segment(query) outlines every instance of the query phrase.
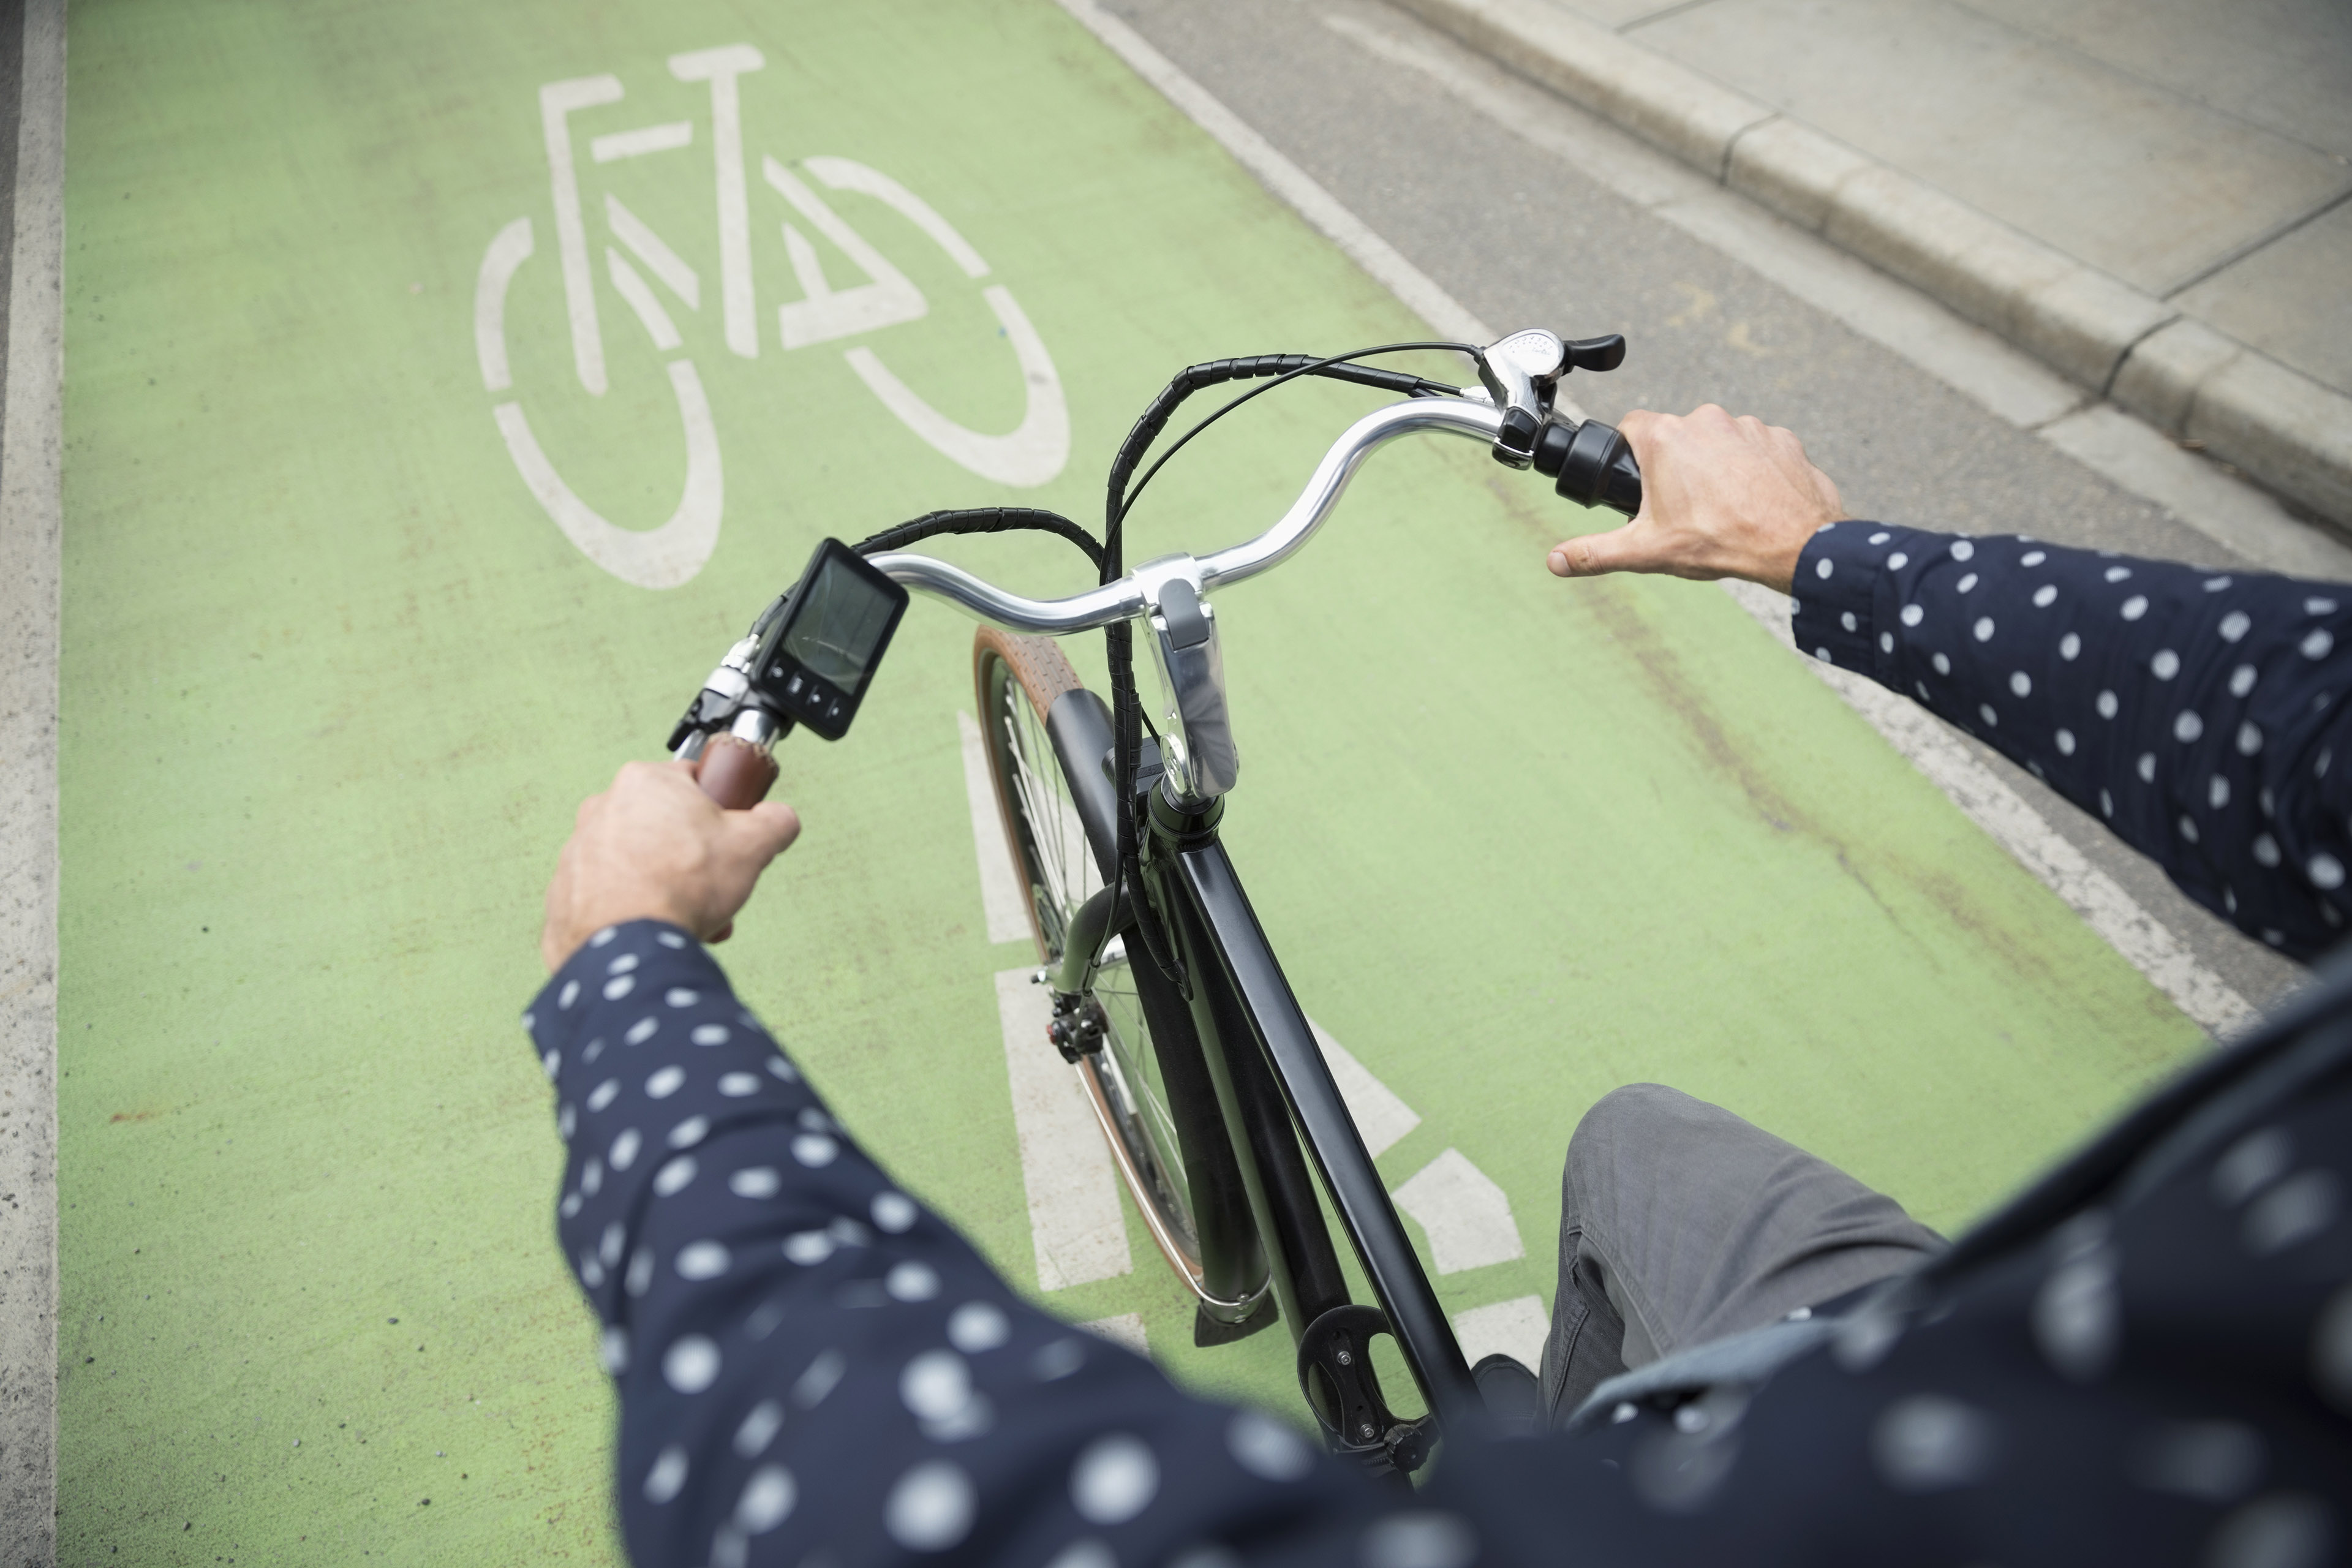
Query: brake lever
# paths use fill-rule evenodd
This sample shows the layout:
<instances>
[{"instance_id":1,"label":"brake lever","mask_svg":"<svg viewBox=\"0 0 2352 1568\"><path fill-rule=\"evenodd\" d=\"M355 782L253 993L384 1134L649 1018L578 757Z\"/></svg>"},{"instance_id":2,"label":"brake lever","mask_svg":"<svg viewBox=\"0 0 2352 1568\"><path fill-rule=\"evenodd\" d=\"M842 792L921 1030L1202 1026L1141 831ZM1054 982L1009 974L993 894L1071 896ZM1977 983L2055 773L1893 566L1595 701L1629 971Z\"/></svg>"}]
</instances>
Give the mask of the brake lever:
<instances>
[{"instance_id":1,"label":"brake lever","mask_svg":"<svg viewBox=\"0 0 2352 1568\"><path fill-rule=\"evenodd\" d=\"M1481 381L1502 416L1502 426L1492 444L1492 456L1506 466L1522 470L1535 465L1539 438L1549 417L1559 378L1575 369L1606 373L1622 365L1627 348L1622 333L1570 342L1543 329L1528 329L1507 336L1476 354L1476 365Z\"/></svg>"}]
</instances>

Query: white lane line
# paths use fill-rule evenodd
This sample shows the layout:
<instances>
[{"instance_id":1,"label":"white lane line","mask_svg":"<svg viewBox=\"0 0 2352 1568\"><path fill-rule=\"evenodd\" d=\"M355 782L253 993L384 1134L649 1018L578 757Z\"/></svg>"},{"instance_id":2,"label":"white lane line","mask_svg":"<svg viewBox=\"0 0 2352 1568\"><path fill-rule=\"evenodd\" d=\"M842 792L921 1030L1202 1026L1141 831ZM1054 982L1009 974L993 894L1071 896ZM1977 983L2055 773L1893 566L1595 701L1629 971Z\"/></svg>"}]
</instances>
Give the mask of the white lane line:
<instances>
[{"instance_id":1,"label":"white lane line","mask_svg":"<svg viewBox=\"0 0 2352 1568\"><path fill-rule=\"evenodd\" d=\"M1454 1314L1452 1321L1465 1360L1474 1367L1486 1355L1498 1352L1510 1356L1532 1372L1539 1372L1544 1346L1549 1331L1549 1316L1538 1295L1529 1295Z\"/></svg>"},{"instance_id":2,"label":"white lane line","mask_svg":"<svg viewBox=\"0 0 2352 1568\"><path fill-rule=\"evenodd\" d=\"M2197 961L2168 930L2050 826L2030 805L1969 752L1951 731L1927 710L1866 679L1807 658L1804 662L1984 831L2063 900L2101 937L2202 1027L2218 1037L2254 1019L2255 1010L2219 975ZM1727 581L1721 586L1793 654L1788 598L1752 584Z\"/></svg>"},{"instance_id":3,"label":"white lane line","mask_svg":"<svg viewBox=\"0 0 2352 1568\"><path fill-rule=\"evenodd\" d=\"M1031 1223L1039 1288L1049 1291L1130 1273L1132 1266L1118 1178L1094 1112L1078 1079L1045 1037L1051 1016L1050 993L1032 982L1033 969L1002 971L995 980L1026 1202Z\"/></svg>"},{"instance_id":4,"label":"white lane line","mask_svg":"<svg viewBox=\"0 0 2352 1568\"><path fill-rule=\"evenodd\" d=\"M1250 173L1444 337L1483 345L1495 337L1478 319L1344 206L1322 186L1123 22L1090 0L1059 0L1065 9L1228 151Z\"/></svg>"},{"instance_id":5,"label":"white lane line","mask_svg":"<svg viewBox=\"0 0 2352 1568\"><path fill-rule=\"evenodd\" d=\"M30 0L26 4L5 400L0 423L0 626L10 650L0 669L0 1084L17 1110L15 1135L0 1142L0 1188L16 1194L0 1245L0 1562L45 1564L55 1560L58 1345L57 1077L58 663L61 513L62 184L66 97L64 0Z\"/></svg>"},{"instance_id":6,"label":"white lane line","mask_svg":"<svg viewBox=\"0 0 2352 1568\"><path fill-rule=\"evenodd\" d=\"M1421 1123L1421 1117L1330 1036L1319 1024L1309 1018L1310 1028L1370 1155L1377 1157L1394 1145Z\"/></svg>"},{"instance_id":7,"label":"white lane line","mask_svg":"<svg viewBox=\"0 0 2352 1568\"><path fill-rule=\"evenodd\" d=\"M984 734L971 715L958 711L963 766L988 940L993 943L1034 941L1025 897L1005 832L986 757Z\"/></svg>"},{"instance_id":8,"label":"white lane line","mask_svg":"<svg viewBox=\"0 0 2352 1568\"><path fill-rule=\"evenodd\" d=\"M1427 1236L1434 1266L1441 1276L1523 1258L1526 1253L1505 1192L1457 1150L1450 1147L1392 1193L1399 1208L1421 1225Z\"/></svg>"},{"instance_id":9,"label":"white lane line","mask_svg":"<svg viewBox=\"0 0 2352 1568\"><path fill-rule=\"evenodd\" d=\"M1149 1357L1150 1352L1145 1323L1140 1314L1130 1312L1076 1324L1082 1330L1129 1350L1139 1355Z\"/></svg>"},{"instance_id":10,"label":"white lane line","mask_svg":"<svg viewBox=\"0 0 2352 1568\"><path fill-rule=\"evenodd\" d=\"M2333 549L2250 487L2180 486L2171 467L2150 459L2145 440L2092 435L2060 416L2081 401L2045 369L1914 292L1538 90L1498 69L1463 67L1430 48L1336 17L1334 29L1383 56L1419 69L1536 145L1574 161L1580 171L1928 371L2004 419L2042 431L2052 442L2229 548L2277 570L2308 572ZM1831 684L2003 847L2085 917L2103 936L2200 1025L2216 1033L2252 1016L2242 998L2187 952L2186 946L1947 736L1939 737L1958 765L1920 760L1938 749L1931 737L1910 748L1897 734L1935 737L1937 721L1889 693L1886 701ZM1286 201L1438 331L1485 342L1494 334L1286 158L1129 28L1087 0L1059 3ZM1785 604L1778 622L1749 606L1785 644L1789 639Z\"/></svg>"},{"instance_id":11,"label":"white lane line","mask_svg":"<svg viewBox=\"0 0 2352 1568\"><path fill-rule=\"evenodd\" d=\"M1548 92L1424 32L1411 37L1344 16L1325 16L1325 26L1374 56L1420 72L1462 102L1623 198L1916 365L2010 424L2030 430L2119 487L2163 508L2183 523L2256 564L2290 574L2352 578L2352 550L2292 517L2269 495L2180 450L2155 428L2096 399L1990 332L1964 321L1947 308Z\"/></svg>"}]
</instances>

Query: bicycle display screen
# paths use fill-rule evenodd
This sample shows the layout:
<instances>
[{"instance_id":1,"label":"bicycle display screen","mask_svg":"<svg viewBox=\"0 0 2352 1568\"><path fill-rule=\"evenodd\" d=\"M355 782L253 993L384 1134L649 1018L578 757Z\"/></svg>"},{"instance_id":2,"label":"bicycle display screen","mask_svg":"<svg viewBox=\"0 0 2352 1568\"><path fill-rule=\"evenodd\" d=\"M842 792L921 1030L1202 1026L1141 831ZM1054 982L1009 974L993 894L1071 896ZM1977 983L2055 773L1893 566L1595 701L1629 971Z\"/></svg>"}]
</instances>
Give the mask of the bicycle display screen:
<instances>
[{"instance_id":1,"label":"bicycle display screen","mask_svg":"<svg viewBox=\"0 0 2352 1568\"><path fill-rule=\"evenodd\" d=\"M908 595L841 542L828 539L818 547L778 626L770 632L761 666L762 689L782 713L830 740L841 738L853 720L865 688L908 602Z\"/></svg>"}]
</instances>

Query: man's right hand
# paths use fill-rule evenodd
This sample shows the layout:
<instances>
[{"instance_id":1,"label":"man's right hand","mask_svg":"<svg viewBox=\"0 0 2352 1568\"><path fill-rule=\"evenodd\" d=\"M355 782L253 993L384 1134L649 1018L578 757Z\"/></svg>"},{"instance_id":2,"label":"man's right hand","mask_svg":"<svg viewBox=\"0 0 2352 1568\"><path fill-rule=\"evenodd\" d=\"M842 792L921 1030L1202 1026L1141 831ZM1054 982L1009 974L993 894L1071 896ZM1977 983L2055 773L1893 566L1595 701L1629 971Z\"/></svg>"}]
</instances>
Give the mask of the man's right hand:
<instances>
[{"instance_id":1,"label":"man's right hand","mask_svg":"<svg viewBox=\"0 0 2352 1568\"><path fill-rule=\"evenodd\" d=\"M1643 472L1643 508L1630 522L1612 531L1567 540L1549 552L1549 567L1556 576L1590 576L1622 571L1664 574L1698 580L1740 577L1788 594L1803 545L1822 526L1846 517L1834 483L1810 462L1794 434L1748 416L1736 418L1711 403L1681 418L1640 410L1628 415L1620 426Z\"/></svg>"},{"instance_id":2,"label":"man's right hand","mask_svg":"<svg viewBox=\"0 0 2352 1568\"><path fill-rule=\"evenodd\" d=\"M693 763L634 762L621 768L610 790L583 801L547 893L541 953L550 972L556 970L590 936L604 927L640 918L667 921L708 942L724 939L767 865L797 837L802 824L790 805L768 801L743 811L723 810L700 791Z\"/></svg>"}]
</instances>

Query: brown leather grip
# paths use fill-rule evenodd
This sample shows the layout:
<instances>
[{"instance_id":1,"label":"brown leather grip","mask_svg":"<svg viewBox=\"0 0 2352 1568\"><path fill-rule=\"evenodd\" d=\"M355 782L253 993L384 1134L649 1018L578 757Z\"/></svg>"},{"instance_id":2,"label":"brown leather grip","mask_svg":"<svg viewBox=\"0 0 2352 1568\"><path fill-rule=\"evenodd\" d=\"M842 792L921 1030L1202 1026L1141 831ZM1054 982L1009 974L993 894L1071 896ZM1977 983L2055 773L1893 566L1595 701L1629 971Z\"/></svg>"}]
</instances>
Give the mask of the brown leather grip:
<instances>
[{"instance_id":1,"label":"brown leather grip","mask_svg":"<svg viewBox=\"0 0 2352 1568\"><path fill-rule=\"evenodd\" d=\"M696 774L703 792L724 809L744 810L764 799L779 776L779 766L771 754L733 735L722 734L712 737L707 743Z\"/></svg>"}]
</instances>

